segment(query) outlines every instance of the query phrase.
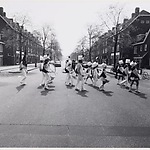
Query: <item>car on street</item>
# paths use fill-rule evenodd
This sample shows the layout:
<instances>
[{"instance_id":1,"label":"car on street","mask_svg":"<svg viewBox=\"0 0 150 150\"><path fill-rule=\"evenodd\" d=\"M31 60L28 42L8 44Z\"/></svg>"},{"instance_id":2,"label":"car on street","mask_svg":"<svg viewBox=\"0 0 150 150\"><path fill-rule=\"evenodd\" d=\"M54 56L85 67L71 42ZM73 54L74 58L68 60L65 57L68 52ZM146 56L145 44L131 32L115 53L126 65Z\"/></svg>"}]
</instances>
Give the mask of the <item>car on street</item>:
<instances>
[{"instance_id":1,"label":"car on street","mask_svg":"<svg viewBox=\"0 0 150 150\"><path fill-rule=\"evenodd\" d=\"M55 61L54 65L56 66L54 67L61 67L61 61L57 60L59 61Z\"/></svg>"}]
</instances>

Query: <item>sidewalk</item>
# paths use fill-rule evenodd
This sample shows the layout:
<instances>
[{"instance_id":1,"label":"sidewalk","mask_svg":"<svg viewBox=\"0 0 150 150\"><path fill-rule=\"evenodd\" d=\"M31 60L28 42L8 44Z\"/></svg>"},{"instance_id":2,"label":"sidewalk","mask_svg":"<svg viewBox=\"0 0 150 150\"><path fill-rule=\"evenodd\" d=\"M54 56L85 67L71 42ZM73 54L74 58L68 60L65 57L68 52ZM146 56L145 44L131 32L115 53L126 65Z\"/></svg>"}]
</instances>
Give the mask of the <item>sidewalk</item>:
<instances>
[{"instance_id":1,"label":"sidewalk","mask_svg":"<svg viewBox=\"0 0 150 150\"><path fill-rule=\"evenodd\" d=\"M15 73L20 73L19 66L20 65L14 65L10 66L0 66L0 74L2 72ZM27 69L27 71L31 71L32 70L37 69L37 67L35 67L35 64L28 64ZM37 65L38 67L38 64Z\"/></svg>"}]
</instances>

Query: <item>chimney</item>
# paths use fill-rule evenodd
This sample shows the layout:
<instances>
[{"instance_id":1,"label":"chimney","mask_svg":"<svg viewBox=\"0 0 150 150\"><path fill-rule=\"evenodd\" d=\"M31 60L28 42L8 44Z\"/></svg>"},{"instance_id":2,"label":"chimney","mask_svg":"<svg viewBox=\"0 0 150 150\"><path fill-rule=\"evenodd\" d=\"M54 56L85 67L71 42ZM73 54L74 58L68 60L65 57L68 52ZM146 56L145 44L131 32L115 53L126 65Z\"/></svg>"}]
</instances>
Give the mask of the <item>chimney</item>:
<instances>
[{"instance_id":1,"label":"chimney","mask_svg":"<svg viewBox=\"0 0 150 150\"><path fill-rule=\"evenodd\" d=\"M9 19L12 24L13 20L13 19L11 18Z\"/></svg>"},{"instance_id":2,"label":"chimney","mask_svg":"<svg viewBox=\"0 0 150 150\"><path fill-rule=\"evenodd\" d=\"M127 23L128 21L128 19L126 17L123 21L123 23Z\"/></svg>"},{"instance_id":3,"label":"chimney","mask_svg":"<svg viewBox=\"0 0 150 150\"><path fill-rule=\"evenodd\" d=\"M135 13L132 13L131 17L133 18L137 15Z\"/></svg>"},{"instance_id":4,"label":"chimney","mask_svg":"<svg viewBox=\"0 0 150 150\"><path fill-rule=\"evenodd\" d=\"M3 16L3 7L0 7L0 15Z\"/></svg>"},{"instance_id":5,"label":"chimney","mask_svg":"<svg viewBox=\"0 0 150 150\"><path fill-rule=\"evenodd\" d=\"M136 16L139 15L140 8L138 7L136 7L135 10L135 14Z\"/></svg>"},{"instance_id":6,"label":"chimney","mask_svg":"<svg viewBox=\"0 0 150 150\"><path fill-rule=\"evenodd\" d=\"M6 17L6 12L3 12L3 16Z\"/></svg>"}]
</instances>

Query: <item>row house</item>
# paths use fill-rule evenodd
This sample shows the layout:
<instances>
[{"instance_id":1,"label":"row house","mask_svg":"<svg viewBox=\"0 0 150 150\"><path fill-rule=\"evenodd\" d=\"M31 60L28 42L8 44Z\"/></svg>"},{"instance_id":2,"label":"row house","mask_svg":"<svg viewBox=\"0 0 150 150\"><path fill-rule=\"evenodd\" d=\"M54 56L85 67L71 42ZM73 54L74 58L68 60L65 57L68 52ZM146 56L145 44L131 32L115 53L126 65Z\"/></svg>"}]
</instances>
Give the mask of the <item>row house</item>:
<instances>
[{"instance_id":1,"label":"row house","mask_svg":"<svg viewBox=\"0 0 150 150\"><path fill-rule=\"evenodd\" d=\"M38 39L35 37L22 26L19 25L19 23L14 22L12 18L8 18L7 19L6 14L3 10L3 7L0 7L0 66L4 65L4 66L8 65L12 65L19 64L21 58L25 55L27 56L28 63L34 63L39 62L40 58L40 55L42 55L42 47Z\"/></svg>"},{"instance_id":2,"label":"row house","mask_svg":"<svg viewBox=\"0 0 150 150\"><path fill-rule=\"evenodd\" d=\"M130 19L124 19L123 23L122 24L118 24L117 31L118 32L115 31L115 27L114 27L106 33L99 37L97 51L99 51L99 53L100 63L104 61L104 60L108 63L106 64L112 65L114 61L114 50L115 38L116 34L115 33L117 33L117 39L118 38L117 42L116 57L116 61L117 63L119 59L123 59L124 60L128 58L139 62L140 67L145 68L143 67L149 68L150 66L150 39L150 35L149 37L150 31L150 13L144 10L140 11L139 7L135 8L135 12L133 13L132 14Z\"/></svg>"}]
</instances>

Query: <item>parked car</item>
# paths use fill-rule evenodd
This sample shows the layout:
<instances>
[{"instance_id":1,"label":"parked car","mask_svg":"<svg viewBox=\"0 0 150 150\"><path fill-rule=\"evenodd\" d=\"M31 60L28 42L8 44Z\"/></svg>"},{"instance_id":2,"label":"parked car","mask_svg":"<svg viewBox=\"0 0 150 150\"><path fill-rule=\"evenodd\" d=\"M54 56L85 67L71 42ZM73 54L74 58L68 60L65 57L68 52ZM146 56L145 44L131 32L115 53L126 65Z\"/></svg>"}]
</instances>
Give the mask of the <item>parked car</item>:
<instances>
[{"instance_id":1,"label":"parked car","mask_svg":"<svg viewBox=\"0 0 150 150\"><path fill-rule=\"evenodd\" d=\"M55 67L61 67L61 61L55 61L55 64L54 62Z\"/></svg>"}]
</instances>

